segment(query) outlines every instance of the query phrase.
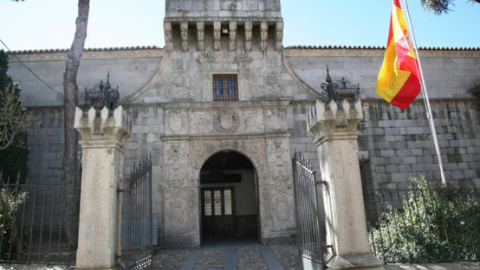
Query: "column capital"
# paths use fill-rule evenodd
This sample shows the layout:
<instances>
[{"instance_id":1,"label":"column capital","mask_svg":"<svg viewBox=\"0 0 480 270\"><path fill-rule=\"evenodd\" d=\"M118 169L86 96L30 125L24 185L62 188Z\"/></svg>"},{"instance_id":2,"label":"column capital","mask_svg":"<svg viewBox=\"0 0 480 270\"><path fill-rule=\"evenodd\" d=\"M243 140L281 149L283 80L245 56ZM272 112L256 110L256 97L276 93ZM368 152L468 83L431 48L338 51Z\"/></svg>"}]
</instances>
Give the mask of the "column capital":
<instances>
[{"instance_id":1,"label":"column capital","mask_svg":"<svg viewBox=\"0 0 480 270\"><path fill-rule=\"evenodd\" d=\"M318 100L311 108L307 116L307 129L315 135L315 142L320 143L329 140L335 140L356 139L358 136L357 125L363 118L363 112L360 99L353 103L351 103L345 100L339 103L333 102L325 103Z\"/></svg>"},{"instance_id":2,"label":"column capital","mask_svg":"<svg viewBox=\"0 0 480 270\"><path fill-rule=\"evenodd\" d=\"M94 108L90 108L87 113L78 107L76 108L74 126L78 130L82 136L82 142L94 142L98 146L101 141L122 145L131 137L132 129L132 123L130 119L126 114L122 106L118 106L112 113L105 107L98 113Z\"/></svg>"}]
</instances>

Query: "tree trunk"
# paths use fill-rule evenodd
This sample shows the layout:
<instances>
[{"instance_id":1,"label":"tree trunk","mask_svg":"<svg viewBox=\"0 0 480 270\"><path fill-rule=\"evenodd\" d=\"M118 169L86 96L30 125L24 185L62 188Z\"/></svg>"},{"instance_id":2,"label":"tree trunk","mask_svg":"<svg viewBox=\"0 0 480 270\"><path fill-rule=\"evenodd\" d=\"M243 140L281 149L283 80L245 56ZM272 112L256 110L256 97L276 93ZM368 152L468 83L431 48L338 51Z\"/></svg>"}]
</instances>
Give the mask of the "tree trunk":
<instances>
[{"instance_id":1,"label":"tree trunk","mask_svg":"<svg viewBox=\"0 0 480 270\"><path fill-rule=\"evenodd\" d=\"M67 55L66 66L64 74L64 131L65 135L64 158L64 183L65 187L63 213L63 220L65 232L69 240L76 240L71 237L76 234L78 215L78 197L73 187L78 185L79 168L78 163L78 135L74 127L75 108L78 102L78 93L77 76L81 58L83 51L87 34L87 30L89 10L89 4L90 0L78 0L78 15L76 21L76 31L72 45Z\"/></svg>"}]
</instances>

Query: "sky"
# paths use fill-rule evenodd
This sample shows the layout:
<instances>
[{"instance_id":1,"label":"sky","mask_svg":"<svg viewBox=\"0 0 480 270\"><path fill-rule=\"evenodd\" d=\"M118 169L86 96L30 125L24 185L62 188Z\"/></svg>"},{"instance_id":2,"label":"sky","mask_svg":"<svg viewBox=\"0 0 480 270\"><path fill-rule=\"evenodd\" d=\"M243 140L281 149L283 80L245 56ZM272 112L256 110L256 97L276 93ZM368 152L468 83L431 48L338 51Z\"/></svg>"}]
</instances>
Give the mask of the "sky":
<instances>
[{"instance_id":1,"label":"sky","mask_svg":"<svg viewBox=\"0 0 480 270\"><path fill-rule=\"evenodd\" d=\"M283 17L285 22L284 46L303 45L321 46L330 45L365 46L386 46L390 12L392 0L281 0ZM69 48L73 39L78 0L27 0L23 2L14 2L10 0L0 0L0 39L12 50L53 49L64 49ZM164 46L163 31L163 24L165 0L91 0L86 48L124 47L131 46ZM465 0L456 0L452 12L438 16L422 8L419 0L408 0L417 43L420 47L480 47L480 4L469 3ZM4 48L1 43L0 48Z\"/></svg>"}]
</instances>

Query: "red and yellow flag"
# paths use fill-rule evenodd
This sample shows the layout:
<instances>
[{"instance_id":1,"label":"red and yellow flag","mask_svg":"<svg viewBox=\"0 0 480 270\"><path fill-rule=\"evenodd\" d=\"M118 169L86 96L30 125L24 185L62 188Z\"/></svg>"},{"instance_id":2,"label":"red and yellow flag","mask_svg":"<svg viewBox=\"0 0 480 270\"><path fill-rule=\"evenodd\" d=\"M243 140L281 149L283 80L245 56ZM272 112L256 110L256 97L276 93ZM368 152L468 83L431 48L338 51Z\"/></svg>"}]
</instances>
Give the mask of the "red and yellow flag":
<instances>
[{"instance_id":1,"label":"red and yellow flag","mask_svg":"<svg viewBox=\"0 0 480 270\"><path fill-rule=\"evenodd\" d=\"M409 41L409 36L404 16L400 4L400 0L393 0L392 12L391 13L389 34L385 56L378 78L375 92L385 100L393 105L398 107L403 110L407 108L410 103L417 97L421 89L419 70L415 52Z\"/></svg>"}]
</instances>

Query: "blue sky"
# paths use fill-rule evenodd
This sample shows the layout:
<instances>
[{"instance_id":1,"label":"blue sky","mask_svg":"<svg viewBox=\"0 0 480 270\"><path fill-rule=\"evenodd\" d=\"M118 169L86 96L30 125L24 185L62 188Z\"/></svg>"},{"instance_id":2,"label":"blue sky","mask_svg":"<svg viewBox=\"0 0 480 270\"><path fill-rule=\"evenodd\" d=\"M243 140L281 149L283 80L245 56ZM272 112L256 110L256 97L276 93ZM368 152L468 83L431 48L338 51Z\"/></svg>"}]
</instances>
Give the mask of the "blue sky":
<instances>
[{"instance_id":1,"label":"blue sky","mask_svg":"<svg viewBox=\"0 0 480 270\"><path fill-rule=\"evenodd\" d=\"M284 45L358 45L385 46L387 37L389 14L392 0L282 0L282 11L285 22ZM77 0L28 0L18 3L7 0L0 0L0 38L13 50L69 48L72 41L77 5ZM91 0L89 27L86 48L99 47L142 46L154 45L162 47L164 43L162 23L164 14L164 0ZM424 10L420 5L420 0L408 0L418 46L455 47L480 47L480 4L467 3L466 0L455 0L455 5L450 13L439 16Z\"/></svg>"}]
</instances>

